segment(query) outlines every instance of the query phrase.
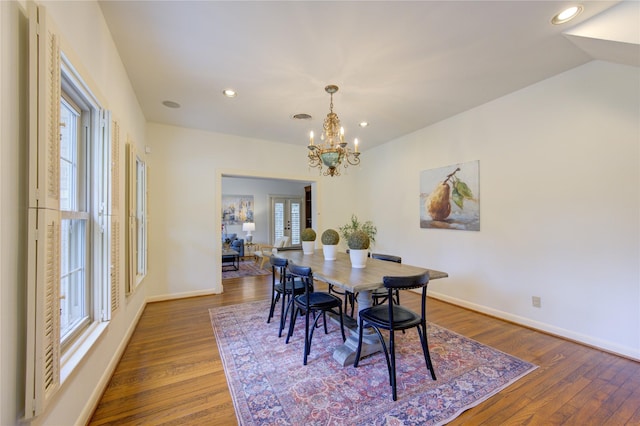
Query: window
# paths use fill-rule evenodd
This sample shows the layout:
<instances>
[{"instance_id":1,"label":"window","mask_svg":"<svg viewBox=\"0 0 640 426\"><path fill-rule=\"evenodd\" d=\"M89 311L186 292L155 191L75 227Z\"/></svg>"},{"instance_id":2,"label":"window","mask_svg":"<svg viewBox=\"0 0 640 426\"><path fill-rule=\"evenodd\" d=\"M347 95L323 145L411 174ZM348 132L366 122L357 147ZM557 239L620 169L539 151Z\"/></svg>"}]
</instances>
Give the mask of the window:
<instances>
[{"instance_id":1,"label":"window","mask_svg":"<svg viewBox=\"0 0 640 426\"><path fill-rule=\"evenodd\" d=\"M146 214L147 207L146 204L146 165L138 156L136 159L136 217L137 239L136 244L137 264L136 273L139 280L146 275L147 267L147 237Z\"/></svg>"},{"instance_id":2,"label":"window","mask_svg":"<svg viewBox=\"0 0 640 426\"><path fill-rule=\"evenodd\" d=\"M146 163L137 155L134 143L130 141L127 144L127 197L126 197L128 216L127 239L127 294L132 294L147 274L147 270L147 168Z\"/></svg>"},{"instance_id":3,"label":"window","mask_svg":"<svg viewBox=\"0 0 640 426\"><path fill-rule=\"evenodd\" d=\"M71 98L68 92L63 87L63 93L60 104L61 127L60 132L60 205L61 212L60 291L60 336L63 347L87 327L91 318L90 300L91 294L90 284L91 280L88 274L88 258L91 242L89 238L89 214L87 210L87 190L88 174L92 173L87 167L87 145L89 141L83 136L91 134L90 121L86 117L91 114L87 109L83 111Z\"/></svg>"},{"instance_id":4,"label":"window","mask_svg":"<svg viewBox=\"0 0 640 426\"><path fill-rule=\"evenodd\" d=\"M38 416L54 398L61 385L88 352L105 329L111 316L111 309L117 309L117 300L112 300L114 292L110 271L110 258L119 254L109 245L119 222L110 218L111 153L110 116L67 58L60 51L59 40L55 26L41 6L28 3L30 46L36 47L29 50L29 169L27 293L26 377L25 384L25 420Z\"/></svg>"}]
</instances>

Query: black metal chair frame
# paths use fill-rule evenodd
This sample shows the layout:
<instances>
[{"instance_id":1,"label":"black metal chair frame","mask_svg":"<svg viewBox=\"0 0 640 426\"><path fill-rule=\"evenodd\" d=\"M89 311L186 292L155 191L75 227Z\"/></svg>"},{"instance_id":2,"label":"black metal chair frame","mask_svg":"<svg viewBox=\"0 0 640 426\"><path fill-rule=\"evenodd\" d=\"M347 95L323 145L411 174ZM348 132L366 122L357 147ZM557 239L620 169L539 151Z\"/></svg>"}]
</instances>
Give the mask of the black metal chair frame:
<instances>
[{"instance_id":1,"label":"black metal chair frame","mask_svg":"<svg viewBox=\"0 0 640 426\"><path fill-rule=\"evenodd\" d=\"M373 306L385 303L388 297L386 289L377 289L371 293ZM376 259L398 263L402 263L402 259L400 256L392 255L377 253L372 253L371 256L372 259ZM395 303L399 305L400 303L400 295L399 290L394 291Z\"/></svg>"},{"instance_id":2,"label":"black metal chair frame","mask_svg":"<svg viewBox=\"0 0 640 426\"><path fill-rule=\"evenodd\" d=\"M314 330L319 326L318 322L322 317L325 334L328 334L326 315L327 312L331 312L339 317L340 326L343 342L346 340L343 317L342 302L338 297L327 292L315 292L313 288L313 274L310 267L305 267L289 263L288 273L289 279L293 280L297 278L304 283L305 287L304 294L294 296L293 301L294 306L291 312L291 318L286 343L288 343L293 334L296 317L300 314L304 313L305 319L305 344L303 365L307 365L307 359L310 352L311 344ZM314 316L313 325L310 324L310 314Z\"/></svg>"},{"instance_id":3,"label":"black metal chair frame","mask_svg":"<svg viewBox=\"0 0 640 426\"><path fill-rule=\"evenodd\" d=\"M267 323L273 318L276 304L282 298L280 322L278 336L282 338L282 332L284 329L288 312L291 307L293 297L304 293L305 289L305 285L299 280L288 279L288 273L287 271L288 263L287 259L274 256L270 256L270 261L272 268L272 289L270 310ZM278 279L276 281L276 275L278 275Z\"/></svg>"},{"instance_id":4,"label":"black metal chair frame","mask_svg":"<svg viewBox=\"0 0 640 426\"><path fill-rule=\"evenodd\" d=\"M384 276L383 282L388 294L388 303L371 307L360 311L359 330L359 339L353 367L358 367L360 359L363 337L364 326L371 326L378 335L383 348L387 364L393 400L397 401L396 376L395 340L395 331L416 327L421 343L426 365L431 374L432 379L437 380L429 352L426 330L426 297L429 274L426 272L419 275L404 277L394 277ZM421 315L395 303L392 292L396 289L416 289L422 287L421 304ZM382 334L381 329L389 330L389 343L388 347Z\"/></svg>"}]
</instances>

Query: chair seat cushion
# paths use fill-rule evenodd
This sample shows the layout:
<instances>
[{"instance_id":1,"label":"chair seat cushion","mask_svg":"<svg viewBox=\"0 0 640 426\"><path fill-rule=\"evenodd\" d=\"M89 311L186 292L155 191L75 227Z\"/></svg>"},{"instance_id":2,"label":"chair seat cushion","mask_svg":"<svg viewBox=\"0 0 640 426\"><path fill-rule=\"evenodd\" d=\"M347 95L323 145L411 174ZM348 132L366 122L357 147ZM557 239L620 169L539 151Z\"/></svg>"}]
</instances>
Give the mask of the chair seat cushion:
<instances>
[{"instance_id":1,"label":"chair seat cushion","mask_svg":"<svg viewBox=\"0 0 640 426\"><path fill-rule=\"evenodd\" d=\"M341 306L343 302L339 298L333 295L329 294L325 292L313 292L309 294L309 304L311 309L329 309L335 307ZM306 295L303 294L296 297L296 301L300 306L305 306L306 302Z\"/></svg>"},{"instance_id":2,"label":"chair seat cushion","mask_svg":"<svg viewBox=\"0 0 640 426\"><path fill-rule=\"evenodd\" d=\"M390 327L389 309L388 304L384 304L371 307L360 311L359 315L366 321L382 328L389 329ZM401 306L393 305L393 314L395 329L400 329L412 327L421 322L421 317L414 312Z\"/></svg>"}]
</instances>

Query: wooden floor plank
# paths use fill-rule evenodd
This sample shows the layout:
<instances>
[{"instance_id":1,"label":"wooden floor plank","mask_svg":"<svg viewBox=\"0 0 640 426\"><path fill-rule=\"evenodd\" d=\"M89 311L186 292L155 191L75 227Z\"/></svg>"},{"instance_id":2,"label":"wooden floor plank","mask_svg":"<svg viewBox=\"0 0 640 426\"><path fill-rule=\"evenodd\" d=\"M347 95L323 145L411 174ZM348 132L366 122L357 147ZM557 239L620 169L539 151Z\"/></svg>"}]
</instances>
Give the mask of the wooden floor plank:
<instances>
[{"instance_id":1,"label":"wooden floor plank","mask_svg":"<svg viewBox=\"0 0 640 426\"><path fill-rule=\"evenodd\" d=\"M151 303L147 305L132 337L90 421L90 425L170 424L209 425L233 425L237 422L223 367L212 330L208 309L269 298L271 276L263 276L224 280L224 294ZM481 424L492 425L613 425L640 424L640 363L616 356L433 299L428 299L428 319L439 325L537 365L538 369L477 406L463 413L450 424L455 425ZM412 293L402 294L402 303L413 309L419 309L419 297Z\"/></svg>"}]
</instances>

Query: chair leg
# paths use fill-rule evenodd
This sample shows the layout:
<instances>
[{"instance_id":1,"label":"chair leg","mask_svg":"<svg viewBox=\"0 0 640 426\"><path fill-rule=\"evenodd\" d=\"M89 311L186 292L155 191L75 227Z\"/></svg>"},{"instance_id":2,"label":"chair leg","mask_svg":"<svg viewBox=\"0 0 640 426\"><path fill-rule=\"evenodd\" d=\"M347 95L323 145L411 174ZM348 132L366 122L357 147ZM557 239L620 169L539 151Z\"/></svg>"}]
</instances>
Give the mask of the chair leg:
<instances>
[{"instance_id":1,"label":"chair leg","mask_svg":"<svg viewBox=\"0 0 640 426\"><path fill-rule=\"evenodd\" d=\"M291 302L291 295L287 295L285 292L282 296L282 297L280 324L278 337L281 337L283 329L284 329L286 321L286 317L285 304L287 304L287 309L288 311L288 306Z\"/></svg>"},{"instance_id":2,"label":"chair leg","mask_svg":"<svg viewBox=\"0 0 640 426\"><path fill-rule=\"evenodd\" d=\"M358 326L359 332L358 344L357 348L354 361L354 367L357 368L358 366L361 352L363 337L363 330L364 326L363 321L361 318L359 321L359 328Z\"/></svg>"},{"instance_id":3,"label":"chair leg","mask_svg":"<svg viewBox=\"0 0 640 426\"><path fill-rule=\"evenodd\" d=\"M310 343L311 337L310 339L309 322L309 313L308 309L305 315L305 345L304 354L303 365L307 365L307 361L308 355L310 351ZM312 328L311 333L314 332ZM314 325L314 330L315 328L315 323Z\"/></svg>"},{"instance_id":4,"label":"chair leg","mask_svg":"<svg viewBox=\"0 0 640 426\"><path fill-rule=\"evenodd\" d=\"M397 401L396 373L395 345L395 338L394 331L392 328L390 331L390 341L389 345L390 359L390 375L392 390L392 397L394 401Z\"/></svg>"},{"instance_id":5,"label":"chair leg","mask_svg":"<svg viewBox=\"0 0 640 426\"><path fill-rule=\"evenodd\" d=\"M271 304L270 308L270 312L268 318L267 323L270 323L271 318L273 318L274 314L275 305L279 299L280 295L279 293L272 292Z\"/></svg>"},{"instance_id":6,"label":"chair leg","mask_svg":"<svg viewBox=\"0 0 640 426\"><path fill-rule=\"evenodd\" d=\"M426 323L421 326L417 327L418 332L421 342L426 365L431 374L432 380L437 380L436 377L432 361L430 355L426 333Z\"/></svg>"},{"instance_id":7,"label":"chair leg","mask_svg":"<svg viewBox=\"0 0 640 426\"><path fill-rule=\"evenodd\" d=\"M293 301L294 305L291 311L292 313L290 321L289 330L287 334L286 342L284 343L288 344L289 342L290 337L292 336L295 325L295 321L296 315L299 310L299 309L295 304Z\"/></svg>"}]
</instances>

